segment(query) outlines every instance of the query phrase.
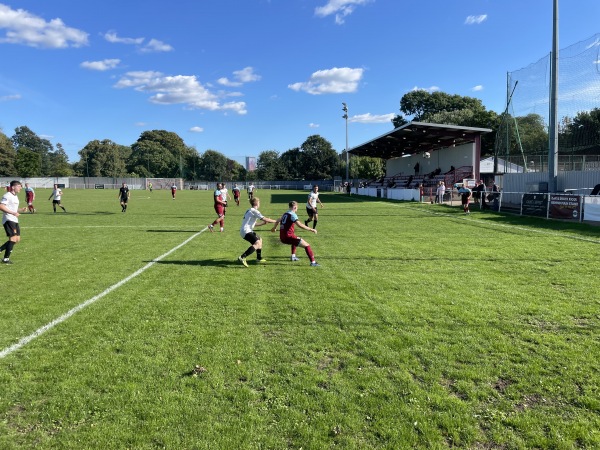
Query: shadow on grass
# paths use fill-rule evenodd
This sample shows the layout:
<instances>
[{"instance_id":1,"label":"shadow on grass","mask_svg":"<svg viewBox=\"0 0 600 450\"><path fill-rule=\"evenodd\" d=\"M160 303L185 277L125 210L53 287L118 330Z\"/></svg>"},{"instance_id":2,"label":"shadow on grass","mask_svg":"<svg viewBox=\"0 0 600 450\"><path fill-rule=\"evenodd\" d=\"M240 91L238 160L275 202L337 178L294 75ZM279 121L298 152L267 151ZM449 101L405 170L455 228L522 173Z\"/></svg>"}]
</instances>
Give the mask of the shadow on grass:
<instances>
[{"instance_id":1,"label":"shadow on grass","mask_svg":"<svg viewBox=\"0 0 600 450\"><path fill-rule=\"evenodd\" d=\"M305 203L308 197L309 191L297 191L299 192L280 193L282 194L275 193L271 193L270 201L274 204L282 204L287 206L289 202L295 200L301 205ZM319 198L324 204L329 203L355 203L358 201L367 201L372 200L377 201L382 200L378 198L364 197L358 198L355 196L348 196L344 194L340 194L324 193L320 192ZM258 197L261 197L259 193Z\"/></svg>"},{"instance_id":2,"label":"shadow on grass","mask_svg":"<svg viewBox=\"0 0 600 450\"><path fill-rule=\"evenodd\" d=\"M476 215L477 219L482 222L492 223L524 227L530 227L538 230L562 232L572 232L582 236L593 238L600 239L600 227L595 225L564 220L552 219L548 219L537 217L524 216L507 213L499 213L488 211L479 211Z\"/></svg>"},{"instance_id":3,"label":"shadow on grass","mask_svg":"<svg viewBox=\"0 0 600 450\"><path fill-rule=\"evenodd\" d=\"M56 216L60 215L79 216L86 216L109 215L113 215L117 214L116 212L98 211L89 212L85 212L69 211L65 212L61 211L53 212L54 211L42 212L36 211L35 215L49 215Z\"/></svg>"},{"instance_id":4,"label":"shadow on grass","mask_svg":"<svg viewBox=\"0 0 600 450\"><path fill-rule=\"evenodd\" d=\"M156 264L173 265L187 265L191 266L212 267L228 267L237 265L243 268L243 266L236 260L172 260L168 261L163 260L159 261L155 261ZM154 261L143 261L149 263Z\"/></svg>"},{"instance_id":5,"label":"shadow on grass","mask_svg":"<svg viewBox=\"0 0 600 450\"><path fill-rule=\"evenodd\" d=\"M155 261L156 264L173 265L184 265L206 267L238 267L241 269L247 269L235 258L224 260L210 259L212 260L167 260ZM304 264L296 262L297 263L292 263L289 259L289 257L273 257L269 258L265 258L266 263L260 263L255 259L248 259L247 262L250 267L289 266L308 265L308 259L306 258ZM149 263L154 261L145 260L144 263Z\"/></svg>"}]
</instances>

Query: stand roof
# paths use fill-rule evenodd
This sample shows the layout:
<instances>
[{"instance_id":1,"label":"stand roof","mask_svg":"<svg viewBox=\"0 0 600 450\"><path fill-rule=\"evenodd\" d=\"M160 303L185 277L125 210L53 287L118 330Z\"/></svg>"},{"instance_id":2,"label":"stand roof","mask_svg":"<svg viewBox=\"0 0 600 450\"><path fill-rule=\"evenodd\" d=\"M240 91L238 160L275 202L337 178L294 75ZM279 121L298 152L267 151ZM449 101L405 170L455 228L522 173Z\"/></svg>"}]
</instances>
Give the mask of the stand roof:
<instances>
[{"instance_id":1,"label":"stand roof","mask_svg":"<svg viewBox=\"0 0 600 450\"><path fill-rule=\"evenodd\" d=\"M367 156L388 159L417 154L424 152L433 152L444 148L462 145L468 143L474 142L476 137L492 131L491 129L418 122L410 122L376 138L348 150L349 153L358 156Z\"/></svg>"}]
</instances>

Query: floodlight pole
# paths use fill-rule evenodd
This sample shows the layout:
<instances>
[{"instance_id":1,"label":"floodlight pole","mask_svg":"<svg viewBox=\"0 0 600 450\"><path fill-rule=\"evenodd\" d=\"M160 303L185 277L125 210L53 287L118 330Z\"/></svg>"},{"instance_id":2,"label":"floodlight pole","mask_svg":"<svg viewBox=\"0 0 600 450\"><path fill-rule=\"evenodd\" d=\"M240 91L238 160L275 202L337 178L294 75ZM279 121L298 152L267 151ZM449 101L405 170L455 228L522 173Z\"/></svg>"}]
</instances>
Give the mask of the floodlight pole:
<instances>
[{"instance_id":1,"label":"floodlight pole","mask_svg":"<svg viewBox=\"0 0 600 450\"><path fill-rule=\"evenodd\" d=\"M553 33L551 63L550 98L549 125L549 142L548 165L548 191L552 193L557 191L558 154L558 111L557 107L558 99L558 0L553 0Z\"/></svg>"},{"instance_id":2,"label":"floodlight pole","mask_svg":"<svg viewBox=\"0 0 600 450\"><path fill-rule=\"evenodd\" d=\"M346 181L349 181L349 165L348 144L348 111L347 104L343 102L342 103L343 106L342 110L344 111L344 115L341 117L345 119L346 144L345 146L346 156Z\"/></svg>"}]
</instances>

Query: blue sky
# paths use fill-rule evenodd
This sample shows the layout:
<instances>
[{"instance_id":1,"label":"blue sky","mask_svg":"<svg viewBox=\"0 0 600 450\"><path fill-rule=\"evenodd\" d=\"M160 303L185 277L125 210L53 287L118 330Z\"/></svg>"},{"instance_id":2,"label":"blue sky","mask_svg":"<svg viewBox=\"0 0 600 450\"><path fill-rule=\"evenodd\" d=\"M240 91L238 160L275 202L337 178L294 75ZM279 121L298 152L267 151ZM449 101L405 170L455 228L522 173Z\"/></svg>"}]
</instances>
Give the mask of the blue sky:
<instances>
[{"instance_id":1,"label":"blue sky","mask_svg":"<svg viewBox=\"0 0 600 450\"><path fill-rule=\"evenodd\" d=\"M200 152L214 149L243 164L245 156L257 156L264 150L283 152L301 145L309 135L318 134L328 140L338 152L346 148L342 101L349 107L348 140L351 148L393 129L390 120L398 112L401 97L414 89L436 90L481 99L486 108L502 113L506 97L506 73L527 66L551 51L553 0L247 0L21 0L0 0L0 129L10 137L16 127L27 126L38 135L63 145L72 163L80 159L77 153L90 141L108 139L123 145L132 145L144 130L162 129L174 132ZM562 0L560 7L560 48L566 47L600 32L600 0Z\"/></svg>"}]
</instances>

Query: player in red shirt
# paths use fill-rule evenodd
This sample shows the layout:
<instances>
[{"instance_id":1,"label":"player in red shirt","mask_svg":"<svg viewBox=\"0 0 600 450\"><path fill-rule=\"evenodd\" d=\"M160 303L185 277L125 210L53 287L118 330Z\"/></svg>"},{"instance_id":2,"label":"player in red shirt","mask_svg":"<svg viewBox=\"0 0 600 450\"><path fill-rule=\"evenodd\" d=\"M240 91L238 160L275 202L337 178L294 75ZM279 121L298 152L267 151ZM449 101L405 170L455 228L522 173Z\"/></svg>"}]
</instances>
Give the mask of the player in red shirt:
<instances>
[{"instance_id":1,"label":"player in red shirt","mask_svg":"<svg viewBox=\"0 0 600 450\"><path fill-rule=\"evenodd\" d=\"M34 189L29 186L29 183L25 183L25 191L27 207L30 213L35 213L36 211L34 207L33 202L35 199L35 193Z\"/></svg>"},{"instance_id":2,"label":"player in red shirt","mask_svg":"<svg viewBox=\"0 0 600 450\"><path fill-rule=\"evenodd\" d=\"M317 268L319 265L315 260L314 254L309 243L294 234L295 225L297 225L301 228L314 233L317 234L318 231L305 225L298 219L297 213L298 203L292 200L289 204L289 210L283 214L281 218L277 220L271 231L276 231L278 225L280 225L280 240L282 243L291 245L291 261L300 261L296 256L296 251L297 247L304 248L311 262L310 265Z\"/></svg>"},{"instance_id":3,"label":"player in red shirt","mask_svg":"<svg viewBox=\"0 0 600 450\"><path fill-rule=\"evenodd\" d=\"M213 223L208 226L209 231L212 232L214 231L214 227L218 222L220 225L220 232L224 232L224 210L226 202L222 197L221 187L222 187L221 183L217 183L216 188L214 192L214 208L216 213L218 217L213 222Z\"/></svg>"},{"instance_id":4,"label":"player in red shirt","mask_svg":"<svg viewBox=\"0 0 600 450\"><path fill-rule=\"evenodd\" d=\"M240 204L240 188L235 184L232 190L232 192L233 190L234 200L238 207Z\"/></svg>"}]
</instances>

